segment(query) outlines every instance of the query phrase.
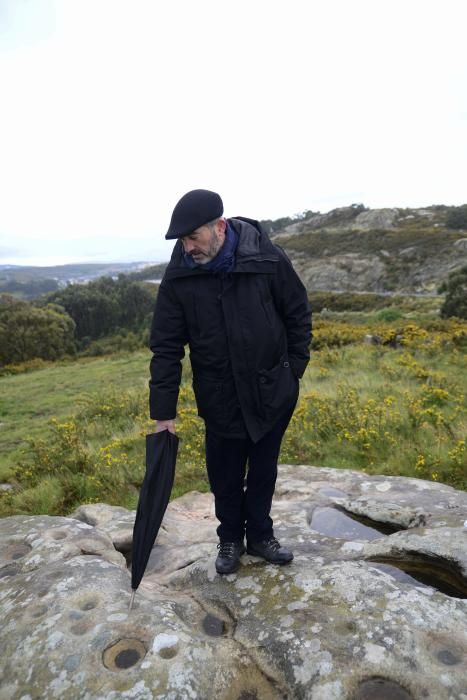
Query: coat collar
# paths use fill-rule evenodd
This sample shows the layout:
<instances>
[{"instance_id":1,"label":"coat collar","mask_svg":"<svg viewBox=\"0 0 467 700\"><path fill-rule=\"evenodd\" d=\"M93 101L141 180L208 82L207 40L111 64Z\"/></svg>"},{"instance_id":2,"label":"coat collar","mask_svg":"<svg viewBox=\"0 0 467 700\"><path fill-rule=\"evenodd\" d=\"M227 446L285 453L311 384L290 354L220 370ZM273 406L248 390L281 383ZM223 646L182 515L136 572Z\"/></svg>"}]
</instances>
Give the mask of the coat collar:
<instances>
[{"instance_id":1,"label":"coat collar","mask_svg":"<svg viewBox=\"0 0 467 700\"><path fill-rule=\"evenodd\" d=\"M236 260L233 273L268 273L275 272L279 256L268 235L257 221L241 217L236 217L228 220L229 224L233 227L239 236L239 240L236 255ZM164 279L169 279L192 276L208 275L213 274L201 266L192 269L187 267L183 260L183 249L181 240L177 240L172 253L171 259L164 275Z\"/></svg>"}]
</instances>

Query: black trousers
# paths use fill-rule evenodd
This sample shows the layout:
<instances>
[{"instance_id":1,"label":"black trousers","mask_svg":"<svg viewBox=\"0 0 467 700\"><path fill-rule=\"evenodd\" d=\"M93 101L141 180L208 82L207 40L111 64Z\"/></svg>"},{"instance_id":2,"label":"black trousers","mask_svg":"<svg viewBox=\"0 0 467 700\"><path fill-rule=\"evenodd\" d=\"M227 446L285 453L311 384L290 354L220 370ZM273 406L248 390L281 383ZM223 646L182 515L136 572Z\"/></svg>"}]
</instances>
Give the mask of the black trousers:
<instances>
[{"instance_id":1,"label":"black trousers","mask_svg":"<svg viewBox=\"0 0 467 700\"><path fill-rule=\"evenodd\" d=\"M221 541L234 541L243 540L246 532L247 540L254 542L273 536L273 523L270 513L277 475L277 464L282 439L293 412L293 408L261 439L254 444L249 437L242 439L231 439L214 434L206 424L206 457L207 469L211 490L214 495L216 516L220 522L217 533Z\"/></svg>"}]
</instances>

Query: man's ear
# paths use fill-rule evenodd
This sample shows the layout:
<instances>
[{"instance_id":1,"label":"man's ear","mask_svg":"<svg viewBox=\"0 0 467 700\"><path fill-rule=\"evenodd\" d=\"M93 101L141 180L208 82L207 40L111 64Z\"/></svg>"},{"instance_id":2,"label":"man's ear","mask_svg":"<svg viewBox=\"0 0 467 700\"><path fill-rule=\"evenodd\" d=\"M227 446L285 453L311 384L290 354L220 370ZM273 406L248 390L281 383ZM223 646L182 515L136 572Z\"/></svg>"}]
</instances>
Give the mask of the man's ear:
<instances>
[{"instance_id":1,"label":"man's ear","mask_svg":"<svg viewBox=\"0 0 467 700\"><path fill-rule=\"evenodd\" d=\"M218 229L219 233L224 234L226 233L227 223L225 219L226 218L222 218L218 220Z\"/></svg>"}]
</instances>

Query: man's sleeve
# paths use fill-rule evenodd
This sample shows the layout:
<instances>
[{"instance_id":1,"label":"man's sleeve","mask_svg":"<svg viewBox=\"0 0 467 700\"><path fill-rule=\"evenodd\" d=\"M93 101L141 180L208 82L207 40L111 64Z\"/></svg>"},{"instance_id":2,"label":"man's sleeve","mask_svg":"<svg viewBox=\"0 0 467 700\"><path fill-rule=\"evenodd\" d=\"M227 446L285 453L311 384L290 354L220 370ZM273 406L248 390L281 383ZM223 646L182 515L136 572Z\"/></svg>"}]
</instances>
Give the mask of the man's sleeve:
<instances>
[{"instance_id":1,"label":"man's sleeve","mask_svg":"<svg viewBox=\"0 0 467 700\"><path fill-rule=\"evenodd\" d=\"M276 246L279 256L278 272L275 276L273 284L273 293L276 307L285 325L287 337L289 361L294 374L299 378L303 375L310 358L310 345L312 337L311 308L306 289L294 269L289 259L280 247Z\"/></svg>"},{"instance_id":2,"label":"man's sleeve","mask_svg":"<svg viewBox=\"0 0 467 700\"><path fill-rule=\"evenodd\" d=\"M185 353L184 347L187 342L187 332L183 308L170 286L163 281L160 286L156 302L151 328L149 345L153 354L150 364L149 398L150 418L158 420L169 420L175 418L182 371L181 361Z\"/></svg>"}]
</instances>

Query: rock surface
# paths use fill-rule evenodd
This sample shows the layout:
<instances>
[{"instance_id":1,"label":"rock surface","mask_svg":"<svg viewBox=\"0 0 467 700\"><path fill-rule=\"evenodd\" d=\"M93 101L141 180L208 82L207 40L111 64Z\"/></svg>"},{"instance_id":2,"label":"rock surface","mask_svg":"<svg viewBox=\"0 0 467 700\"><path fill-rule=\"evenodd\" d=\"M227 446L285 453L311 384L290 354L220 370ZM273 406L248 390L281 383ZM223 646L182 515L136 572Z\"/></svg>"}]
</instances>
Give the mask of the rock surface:
<instances>
[{"instance_id":1,"label":"rock surface","mask_svg":"<svg viewBox=\"0 0 467 700\"><path fill-rule=\"evenodd\" d=\"M282 466L273 507L277 537L293 547L296 557L291 565L279 568L245 554L239 572L223 578L215 573L216 527L211 494L189 493L170 504L131 613L129 609L130 577L126 562L131 558L132 512L102 504L82 506L69 518L17 516L0 520L0 605L3 623L0 634L0 700L63 698L67 700L170 699L272 700L276 698L323 700L403 699L467 700L467 527L467 494L439 484L400 477L371 477L359 472L301 466Z\"/></svg>"},{"instance_id":2,"label":"rock surface","mask_svg":"<svg viewBox=\"0 0 467 700\"><path fill-rule=\"evenodd\" d=\"M446 212L437 206L426 209L408 209L386 208L361 211L361 206L355 205L336 209L324 214L314 214L292 223L273 235L273 239L283 246L306 287L310 291L397 293L436 294L440 283L447 279L449 274L467 264L467 239L459 237L460 233L446 227Z\"/></svg>"}]
</instances>

